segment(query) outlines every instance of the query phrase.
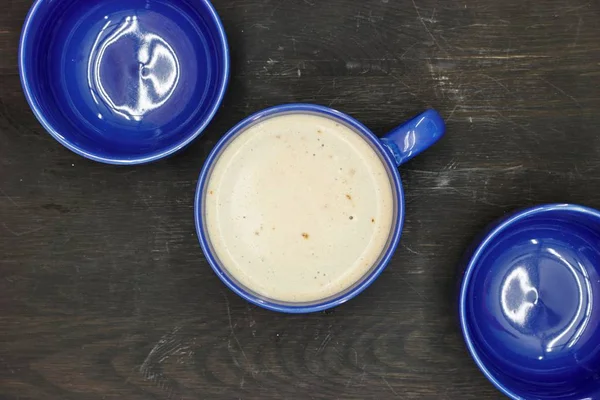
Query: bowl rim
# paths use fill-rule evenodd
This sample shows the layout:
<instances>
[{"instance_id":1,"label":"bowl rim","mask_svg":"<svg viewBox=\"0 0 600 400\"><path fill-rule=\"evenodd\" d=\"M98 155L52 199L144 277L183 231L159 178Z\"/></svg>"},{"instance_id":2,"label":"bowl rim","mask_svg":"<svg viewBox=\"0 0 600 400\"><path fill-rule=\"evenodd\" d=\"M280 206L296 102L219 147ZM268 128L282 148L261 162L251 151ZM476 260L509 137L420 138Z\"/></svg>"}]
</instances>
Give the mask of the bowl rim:
<instances>
[{"instance_id":1,"label":"bowl rim","mask_svg":"<svg viewBox=\"0 0 600 400\"><path fill-rule=\"evenodd\" d=\"M405 212L405 199L399 169L391 154L376 135L362 123L347 114L326 106L307 103L289 103L266 108L250 115L239 122L226 133L213 148L202 167L197 184L194 202L194 217L197 236L202 250L209 264L215 273L226 286L240 297L253 304L272 311L295 314L323 311L340 305L352 299L362 292L374 282L385 269L398 246L403 228ZM390 234L389 245L372 271L348 290L310 304L298 304L280 302L270 299L263 299L247 291L233 280L223 271L211 249L207 233L203 226L203 201L205 193L203 189L210 176L211 168L218 159L222 149L228 145L232 139L250 125L259 120L279 114L290 112L304 112L318 113L339 119L361 133L371 143L391 172L390 183L397 192L397 211Z\"/></svg>"},{"instance_id":2,"label":"bowl rim","mask_svg":"<svg viewBox=\"0 0 600 400\"><path fill-rule=\"evenodd\" d=\"M466 311L467 291L473 273L482 254L506 228L517 222L534 215L552 211L567 211L579 213L596 218L600 220L600 211L592 208L580 205L567 203L553 203L533 206L515 212L505 217L501 218L488 229L484 234L481 239L476 239L477 246L469 255L469 261L465 268L459 291L459 319L461 331L469 353L479 369L492 384L505 395L514 400L527 400L516 394L498 380L487 367L481 358L473 343L474 341L467 323Z\"/></svg>"},{"instance_id":3,"label":"bowl rim","mask_svg":"<svg viewBox=\"0 0 600 400\"><path fill-rule=\"evenodd\" d=\"M200 6L206 7L212 21L215 25L221 49L223 67L218 75L218 92L205 117L192 132L188 133L184 138L169 146L137 157L125 158L98 155L86 150L67 139L46 119L37 100L33 96L30 86L30 78L25 67L25 55L28 48L27 40L31 30L32 21L41 5L48 0L35 0L28 12L23 25L19 41L18 56L18 67L21 84L27 101L35 117L47 132L66 148L79 155L94 161L115 165L133 165L149 163L169 156L183 149L199 136L213 119L223 101L230 78L230 52L226 33L222 22L212 3L208 0L198 0Z\"/></svg>"}]
</instances>

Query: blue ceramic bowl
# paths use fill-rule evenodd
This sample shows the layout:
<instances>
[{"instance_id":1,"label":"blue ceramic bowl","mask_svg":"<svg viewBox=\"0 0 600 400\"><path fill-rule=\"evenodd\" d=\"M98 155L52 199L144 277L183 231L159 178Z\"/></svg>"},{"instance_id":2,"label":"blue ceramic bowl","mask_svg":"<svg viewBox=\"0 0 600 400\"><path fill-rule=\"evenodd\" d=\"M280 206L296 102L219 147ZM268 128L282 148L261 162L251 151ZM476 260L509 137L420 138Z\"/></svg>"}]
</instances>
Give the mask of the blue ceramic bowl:
<instances>
[{"instance_id":1,"label":"blue ceramic bowl","mask_svg":"<svg viewBox=\"0 0 600 400\"><path fill-rule=\"evenodd\" d=\"M21 37L19 55L20 76L26 97L36 117L47 131L64 146L83 156L97 161L114 164L135 164L154 161L180 150L200 134L214 116L223 98L229 76L229 56L225 33L218 16L208 0L36 0L26 18Z\"/></svg>"},{"instance_id":2,"label":"blue ceramic bowl","mask_svg":"<svg viewBox=\"0 0 600 400\"><path fill-rule=\"evenodd\" d=\"M199 241L206 258L217 275L231 290L249 302L270 310L289 313L304 313L320 311L337 306L351 299L368 287L383 272L399 243L404 219L404 196L398 166L424 151L439 140L445 132L445 125L440 115L435 110L428 110L393 130L380 139L360 122L341 112L327 107L310 104L287 104L266 109L250 116L231 129L216 145L209 156L200 174L195 199L195 222ZM227 146L248 128L268 118L292 113L305 113L321 115L332 119L351 128L365 139L379 155L386 168L396 199L392 226L386 247L373 267L356 283L340 293L324 299L307 303L283 303L264 297L238 282L231 276L215 255L204 222L204 214L207 183L216 161Z\"/></svg>"},{"instance_id":3,"label":"blue ceramic bowl","mask_svg":"<svg viewBox=\"0 0 600 400\"><path fill-rule=\"evenodd\" d=\"M461 329L472 357L488 379L501 391L512 399L538 399L587 400L600 399L600 212L586 207L566 204L552 204L533 207L508 216L491 227L470 253L459 294L459 312Z\"/></svg>"}]
</instances>

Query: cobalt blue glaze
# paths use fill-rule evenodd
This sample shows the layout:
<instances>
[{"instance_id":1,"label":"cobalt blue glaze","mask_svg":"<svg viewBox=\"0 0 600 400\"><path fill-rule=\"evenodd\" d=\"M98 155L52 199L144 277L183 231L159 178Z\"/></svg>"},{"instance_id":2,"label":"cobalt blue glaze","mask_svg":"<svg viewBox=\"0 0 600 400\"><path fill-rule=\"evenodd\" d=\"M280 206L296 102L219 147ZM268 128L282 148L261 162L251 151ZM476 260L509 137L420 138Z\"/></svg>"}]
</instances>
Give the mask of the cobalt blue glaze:
<instances>
[{"instance_id":1,"label":"cobalt blue glaze","mask_svg":"<svg viewBox=\"0 0 600 400\"><path fill-rule=\"evenodd\" d=\"M428 110L423 113L389 132L381 141L391 150L398 165L402 164L420 153L435 143L443 136L445 129L445 125L440 115L435 110Z\"/></svg>"},{"instance_id":2,"label":"cobalt blue glaze","mask_svg":"<svg viewBox=\"0 0 600 400\"><path fill-rule=\"evenodd\" d=\"M249 302L270 310L288 313L305 313L321 311L340 305L353 298L369 286L384 270L399 243L404 219L404 196L398 166L403 162L422 151L435 142L443 135L445 127L441 118L437 112L429 110L412 120L422 120L422 124L417 126L409 123L395 129L392 137L386 136L382 141L360 122L345 114L327 107L309 104L287 104L266 109L249 116L227 132L214 148L206 161L200 174L195 197L195 221L197 233L201 247L209 263L219 278L235 293ZM206 185L216 161L228 144L246 129L259 122L271 117L291 113L310 113L323 115L346 125L363 136L378 154L386 166L396 198L394 217L391 234L386 248L376 265L358 282L343 292L329 298L309 303L288 303L276 302L254 292L233 279L226 271L214 254L203 221ZM405 148L405 142L413 142L412 156L396 159L394 148ZM432 125L438 128L433 130Z\"/></svg>"},{"instance_id":3,"label":"cobalt blue glaze","mask_svg":"<svg viewBox=\"0 0 600 400\"><path fill-rule=\"evenodd\" d=\"M490 229L470 255L459 293L459 312L461 328L469 350L477 365L494 385L512 399L571 400L600 399L600 285L600 212L586 207L566 204L553 204L533 207L511 215L499 221Z\"/></svg>"},{"instance_id":4,"label":"cobalt blue glaze","mask_svg":"<svg viewBox=\"0 0 600 400\"><path fill-rule=\"evenodd\" d=\"M46 130L62 144L76 153L94 160L114 164L134 164L154 161L180 150L200 134L213 117L223 98L229 76L229 56L225 34L219 18L208 0L37 0L27 16L21 37L19 56L20 75L26 97L35 115Z\"/></svg>"}]
</instances>

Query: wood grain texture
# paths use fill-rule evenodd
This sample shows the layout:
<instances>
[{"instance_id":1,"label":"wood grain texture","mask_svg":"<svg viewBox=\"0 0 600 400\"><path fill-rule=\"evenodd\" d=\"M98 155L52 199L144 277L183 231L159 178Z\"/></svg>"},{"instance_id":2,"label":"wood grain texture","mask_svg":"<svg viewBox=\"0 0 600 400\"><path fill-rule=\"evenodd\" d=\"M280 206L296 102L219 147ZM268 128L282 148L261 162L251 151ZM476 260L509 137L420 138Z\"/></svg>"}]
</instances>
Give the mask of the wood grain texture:
<instances>
[{"instance_id":1,"label":"wood grain texture","mask_svg":"<svg viewBox=\"0 0 600 400\"><path fill-rule=\"evenodd\" d=\"M179 155L148 166L120 168L89 162L60 147L36 122L22 95L17 70L17 48L20 29L31 0L0 1L0 399L495 399L501 396L478 371L466 352L456 325L453 304L457 265L467 244L487 223L515 208L543 202L572 202L600 208L600 5L597 1L573 0L442 1L435 0L215 0L231 43L233 71L225 103L204 136ZM297 316L280 315L251 306L228 291L212 273L197 243L192 217L196 177L210 149L229 127L255 110L286 102L314 102L334 107L353 115L380 134L428 106L440 110L448 122L448 136L431 150L401 168L407 200L406 221L401 245L382 277L356 299L330 312Z\"/></svg>"}]
</instances>

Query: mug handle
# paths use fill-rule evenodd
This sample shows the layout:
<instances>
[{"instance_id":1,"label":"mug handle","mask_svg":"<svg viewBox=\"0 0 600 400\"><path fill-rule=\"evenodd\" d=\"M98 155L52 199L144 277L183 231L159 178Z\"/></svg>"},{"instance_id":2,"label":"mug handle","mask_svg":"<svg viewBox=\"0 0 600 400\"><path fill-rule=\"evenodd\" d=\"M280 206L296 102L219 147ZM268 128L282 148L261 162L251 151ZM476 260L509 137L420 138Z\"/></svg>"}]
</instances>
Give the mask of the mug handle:
<instances>
[{"instance_id":1,"label":"mug handle","mask_svg":"<svg viewBox=\"0 0 600 400\"><path fill-rule=\"evenodd\" d=\"M445 134L445 124L439 113L433 109L429 109L405 123L395 128L380 140L383 144L392 154L398 166L408 161L437 142Z\"/></svg>"}]
</instances>

